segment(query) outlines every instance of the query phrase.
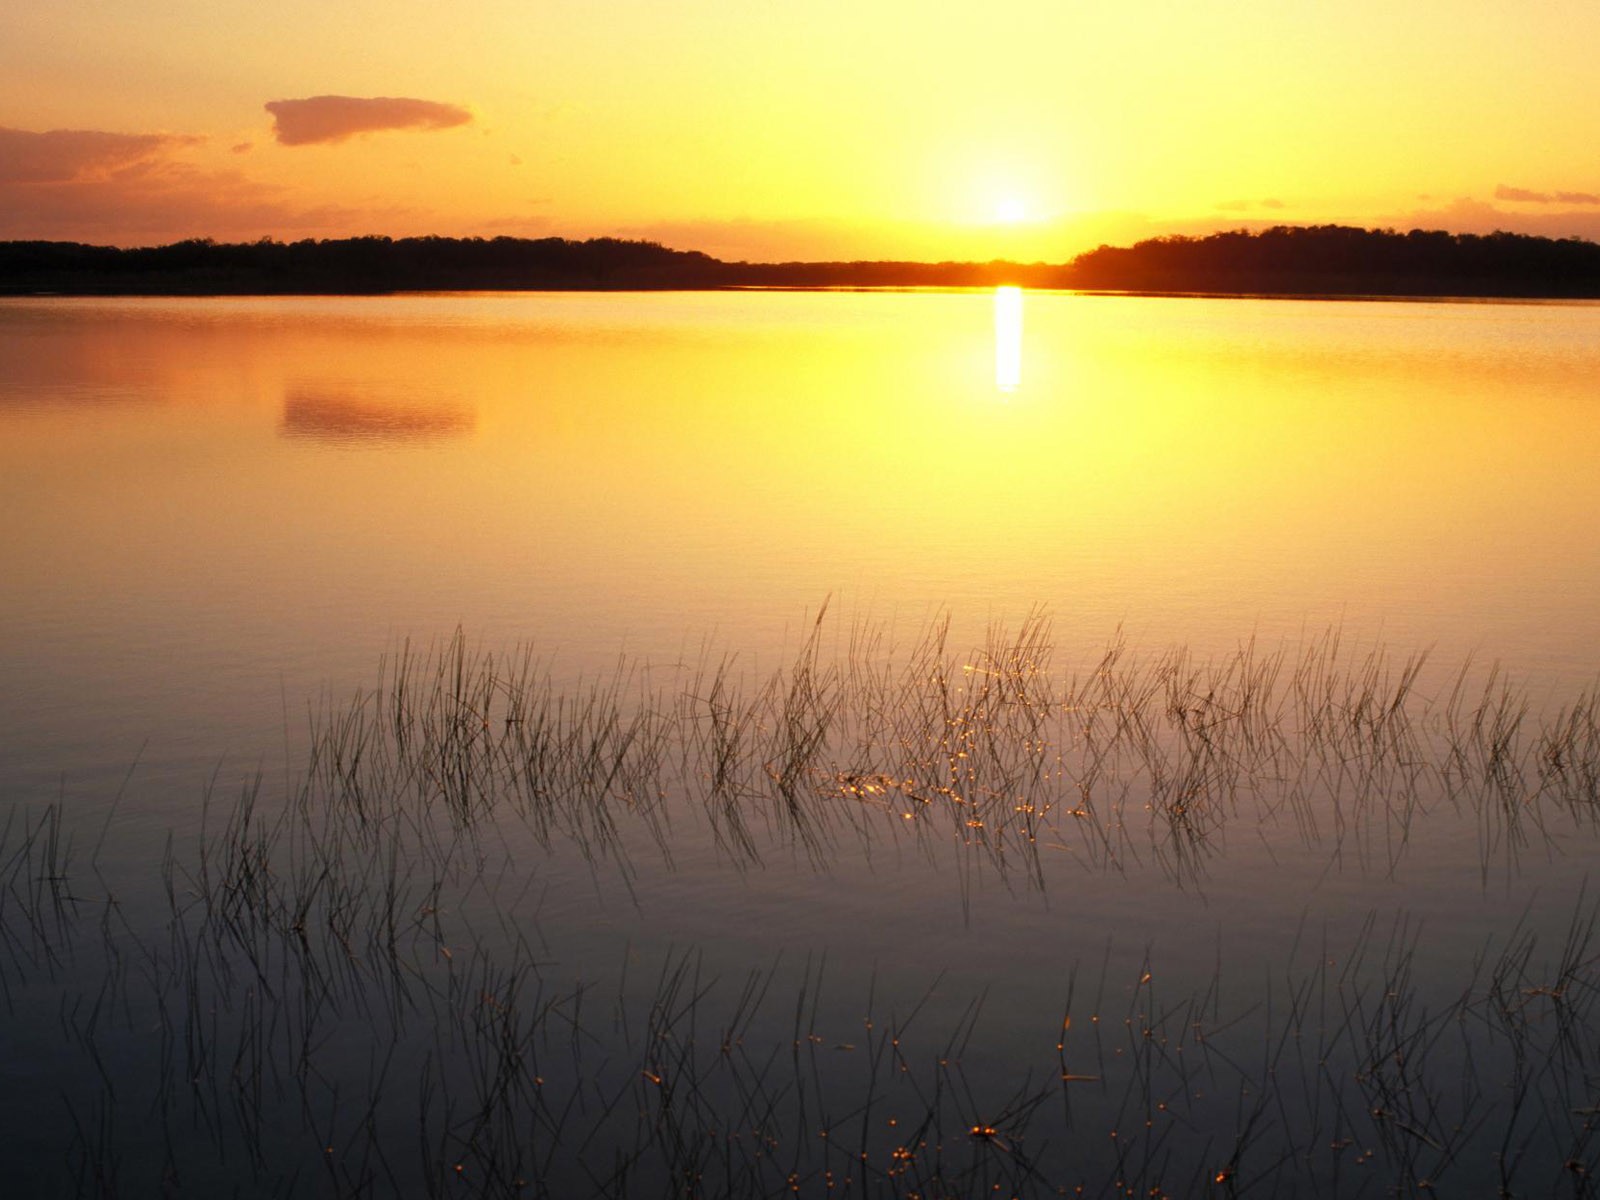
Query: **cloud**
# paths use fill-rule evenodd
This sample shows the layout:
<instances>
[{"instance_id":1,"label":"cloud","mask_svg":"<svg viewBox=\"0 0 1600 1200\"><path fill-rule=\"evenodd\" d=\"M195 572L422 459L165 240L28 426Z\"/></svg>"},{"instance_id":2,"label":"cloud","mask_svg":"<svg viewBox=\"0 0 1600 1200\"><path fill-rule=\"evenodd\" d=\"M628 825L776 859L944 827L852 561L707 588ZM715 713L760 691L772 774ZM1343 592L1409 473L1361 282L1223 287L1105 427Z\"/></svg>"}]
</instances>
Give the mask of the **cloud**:
<instances>
[{"instance_id":1,"label":"cloud","mask_svg":"<svg viewBox=\"0 0 1600 1200\"><path fill-rule=\"evenodd\" d=\"M264 235L339 235L385 227L414 215L397 208L360 210L298 204L285 188L255 180L237 169L219 169L196 160L195 150L206 142L200 137L162 133L118 133L85 130L37 132L0 128L0 239L57 239L126 245L173 241L200 236L249 241Z\"/></svg>"},{"instance_id":2,"label":"cloud","mask_svg":"<svg viewBox=\"0 0 1600 1200\"><path fill-rule=\"evenodd\" d=\"M1550 193L1535 191L1528 189L1501 184L1495 189L1494 198L1501 201L1544 204L1600 205L1600 194L1566 191Z\"/></svg>"},{"instance_id":3,"label":"cloud","mask_svg":"<svg viewBox=\"0 0 1600 1200\"><path fill-rule=\"evenodd\" d=\"M1552 199L1548 194L1536 192L1521 188L1501 184L1496 187L1494 199L1505 201L1547 203Z\"/></svg>"},{"instance_id":4,"label":"cloud","mask_svg":"<svg viewBox=\"0 0 1600 1200\"><path fill-rule=\"evenodd\" d=\"M370 98L325 95L308 98L270 101L264 106L274 119L274 135L280 144L290 146L341 142L357 134L389 130L439 130L465 125L473 120L472 113L460 106L419 99L382 97Z\"/></svg>"},{"instance_id":5,"label":"cloud","mask_svg":"<svg viewBox=\"0 0 1600 1200\"><path fill-rule=\"evenodd\" d=\"M165 134L129 134L84 130L59 130L36 132L0 127L0 185L57 183L108 178L116 173L137 170L143 163L176 149L201 143L202 138Z\"/></svg>"}]
</instances>

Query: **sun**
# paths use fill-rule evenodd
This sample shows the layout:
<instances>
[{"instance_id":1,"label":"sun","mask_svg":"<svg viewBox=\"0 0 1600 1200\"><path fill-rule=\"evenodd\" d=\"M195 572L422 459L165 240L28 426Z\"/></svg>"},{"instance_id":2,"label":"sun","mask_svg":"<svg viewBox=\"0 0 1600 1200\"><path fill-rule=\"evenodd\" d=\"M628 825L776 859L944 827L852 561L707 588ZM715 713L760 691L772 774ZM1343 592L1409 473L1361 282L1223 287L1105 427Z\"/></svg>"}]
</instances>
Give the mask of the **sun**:
<instances>
[{"instance_id":1,"label":"sun","mask_svg":"<svg viewBox=\"0 0 1600 1200\"><path fill-rule=\"evenodd\" d=\"M1027 209L1025 204L1020 198L1012 197L1007 197L999 200L995 206L994 213L996 222L1007 224L1015 224L1023 222L1027 217Z\"/></svg>"}]
</instances>

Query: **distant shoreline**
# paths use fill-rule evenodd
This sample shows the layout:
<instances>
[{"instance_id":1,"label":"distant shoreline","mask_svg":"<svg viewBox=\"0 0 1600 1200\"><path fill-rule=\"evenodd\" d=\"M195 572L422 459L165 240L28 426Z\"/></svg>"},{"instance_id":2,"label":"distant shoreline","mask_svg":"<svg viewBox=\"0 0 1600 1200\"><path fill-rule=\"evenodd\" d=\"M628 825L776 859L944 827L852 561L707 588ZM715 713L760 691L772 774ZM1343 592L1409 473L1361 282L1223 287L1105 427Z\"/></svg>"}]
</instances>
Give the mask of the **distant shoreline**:
<instances>
[{"instance_id":1,"label":"distant shoreline","mask_svg":"<svg viewBox=\"0 0 1600 1200\"><path fill-rule=\"evenodd\" d=\"M1127 247L1102 246L1063 263L862 261L753 263L723 261L697 251L673 250L652 242L612 239L353 238L319 241L224 244L201 240L132 249L48 241L0 241L0 296L198 296L378 295L449 291L652 291L961 289L1009 285L1096 294L1225 298L1600 300L1600 243L1512 234L1457 235L1436 231L1366 230L1340 226L1282 227L1262 231L1152 239Z\"/></svg>"}]
</instances>

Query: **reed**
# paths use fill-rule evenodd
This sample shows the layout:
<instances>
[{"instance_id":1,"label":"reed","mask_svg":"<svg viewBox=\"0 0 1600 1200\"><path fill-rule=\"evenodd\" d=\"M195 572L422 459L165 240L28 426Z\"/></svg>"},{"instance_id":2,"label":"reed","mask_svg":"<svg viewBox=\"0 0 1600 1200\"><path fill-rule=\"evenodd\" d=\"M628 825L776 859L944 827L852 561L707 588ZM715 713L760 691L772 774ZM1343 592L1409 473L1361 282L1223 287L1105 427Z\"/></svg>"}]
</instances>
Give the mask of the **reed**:
<instances>
[{"instance_id":1,"label":"reed","mask_svg":"<svg viewBox=\"0 0 1600 1200\"><path fill-rule=\"evenodd\" d=\"M1504 1195L1589 1194L1599 1158L1600 905L1580 891L1556 927L1543 917L1481 939L1466 975L1434 979L1419 966L1424 934L1407 915L1374 913L1351 938L1306 926L1272 967L1170 973L1156 951L1064 964L1060 1008L1047 1017L1014 1003L1002 981L966 994L938 974L835 978L827 958L783 956L727 971L715 946L640 945L616 968L586 978L553 953L542 930L541 889L583 879L625 891L624 913L649 916L648 874L709 853L751 881L784 859L810 872L889 849L929 863L929 887L1051 893L1085 870L1196 889L1227 860L1235 832L1389 875L1440 822L1471 821L1475 851L1461 868L1484 876L1595 825L1600 738L1592 689L1545 715L1499 671L1438 673L1425 657L1352 650L1335 631L1294 649L1247 644L1216 662L1175 650L1142 659L1119 640L1081 669L1055 669L1049 623L1037 612L970 651L953 651L946 621L897 654L881 629L850 627L835 658L819 616L788 666L761 676L715 655L665 667L631 662L564 687L535 655L474 650L463 637L386 658L371 691L309 709L304 770L282 795L259 774L206 788L196 829L170 836L158 861L119 871L103 855L127 813L115 801L86 834L61 802L13 811L0 830L0 985L10 1026L31 1040L14 1071L50 1069L50 1105L5 1103L19 1149L4 1156L21 1194L564 1196L1418 1194L1496 1183ZM136 896L112 878L153 880Z\"/></svg>"}]
</instances>

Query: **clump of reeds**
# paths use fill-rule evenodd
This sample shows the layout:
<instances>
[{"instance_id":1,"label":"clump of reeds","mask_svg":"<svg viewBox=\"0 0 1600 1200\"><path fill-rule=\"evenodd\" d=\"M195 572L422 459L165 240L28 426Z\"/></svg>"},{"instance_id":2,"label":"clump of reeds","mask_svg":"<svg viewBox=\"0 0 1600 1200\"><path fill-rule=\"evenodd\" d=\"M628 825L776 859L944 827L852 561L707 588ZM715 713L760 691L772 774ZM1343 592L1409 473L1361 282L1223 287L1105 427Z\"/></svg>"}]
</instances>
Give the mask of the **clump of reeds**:
<instances>
[{"instance_id":1,"label":"clump of reeds","mask_svg":"<svg viewBox=\"0 0 1600 1200\"><path fill-rule=\"evenodd\" d=\"M1476 816L1483 859L1521 851L1555 819L1591 821L1600 809L1600 726L1592 690L1543 719L1499 672L1460 672L1435 694L1424 689L1427 655L1395 659L1380 649L1350 652L1335 631L1298 648L1263 649L1252 640L1224 659L1200 662L1181 649L1140 660L1118 640L1088 670L1054 672L1048 622L1038 613L971 652L951 649L947 620L936 623L902 655L886 652L877 632L852 628L843 661L823 655L820 619L789 666L755 677L727 657L665 668L622 662L608 675L558 690L548 667L524 651L506 657L469 649L461 636L426 656L405 648L386 665L376 692L320 711L312 726L312 766L301 810L354 813L358 829L404 821L448 841L470 840L475 821L508 804L544 844L559 836L588 854L622 860L641 839L666 853L666 826L698 812L726 854L752 864L775 839L823 862L833 836L940 838L981 864L1041 879L1038 848L1045 842L1101 869L1149 859L1180 879L1202 876L1235 820L1255 829L1289 825L1300 840L1392 870L1405 854L1416 815L1442 807Z\"/></svg>"}]
</instances>

